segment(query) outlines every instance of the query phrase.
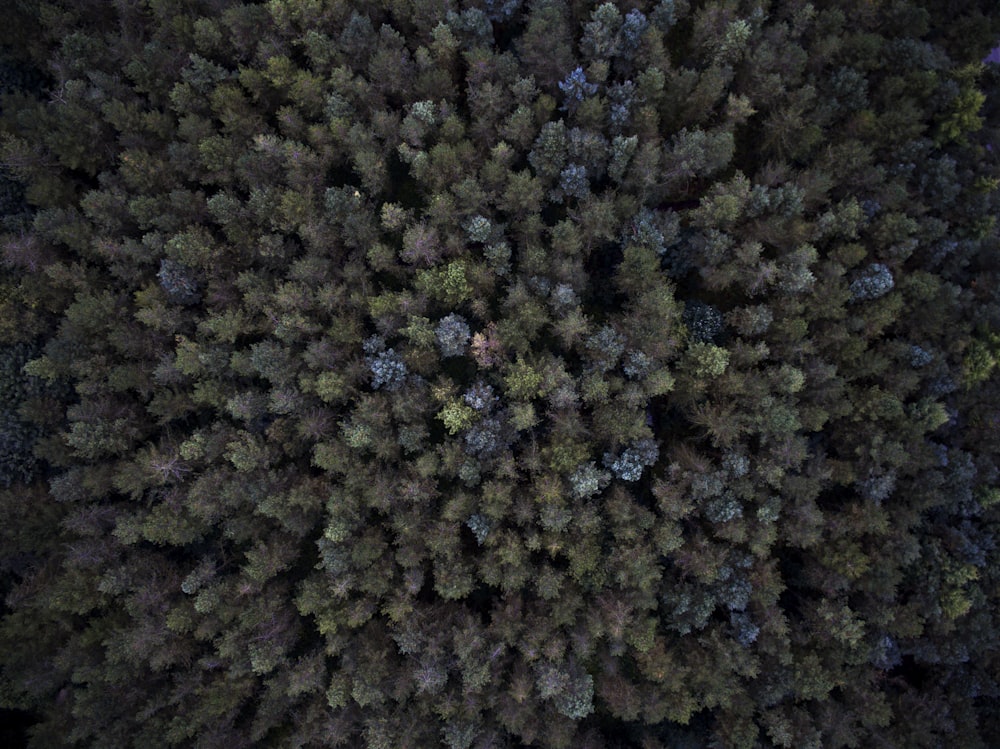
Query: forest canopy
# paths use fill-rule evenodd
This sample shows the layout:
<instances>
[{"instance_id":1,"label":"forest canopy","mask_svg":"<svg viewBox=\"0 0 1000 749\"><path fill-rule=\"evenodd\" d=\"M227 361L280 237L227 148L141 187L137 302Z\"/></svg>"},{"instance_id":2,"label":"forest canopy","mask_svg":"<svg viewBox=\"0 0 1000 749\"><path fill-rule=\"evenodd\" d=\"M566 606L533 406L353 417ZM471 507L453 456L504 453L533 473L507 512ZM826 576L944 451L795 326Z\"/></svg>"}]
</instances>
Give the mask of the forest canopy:
<instances>
[{"instance_id":1,"label":"forest canopy","mask_svg":"<svg viewBox=\"0 0 1000 749\"><path fill-rule=\"evenodd\" d=\"M998 747L1000 740L1000 63L984 61L1000 39L1000 11L991 0L268 0L12 0L0 34L0 717L22 722L27 747L468 749Z\"/></svg>"}]
</instances>

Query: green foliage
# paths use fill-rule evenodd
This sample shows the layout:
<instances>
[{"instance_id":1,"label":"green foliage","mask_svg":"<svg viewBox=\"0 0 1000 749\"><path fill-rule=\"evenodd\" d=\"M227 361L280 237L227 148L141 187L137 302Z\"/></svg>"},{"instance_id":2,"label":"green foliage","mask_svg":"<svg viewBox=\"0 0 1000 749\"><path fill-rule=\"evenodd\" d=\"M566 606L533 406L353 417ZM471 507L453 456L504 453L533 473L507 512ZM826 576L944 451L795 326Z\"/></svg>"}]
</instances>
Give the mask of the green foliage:
<instances>
[{"instance_id":1,"label":"green foliage","mask_svg":"<svg viewBox=\"0 0 1000 749\"><path fill-rule=\"evenodd\" d=\"M1000 33L1000 17L984 2L771 3L536 0L212 3L165 0L125 3L16 0L0 57L0 561L1 706L32 712L31 747L369 746L374 747L997 746L999 438L996 234L1000 75L979 60Z\"/></svg>"},{"instance_id":2,"label":"green foliage","mask_svg":"<svg viewBox=\"0 0 1000 749\"><path fill-rule=\"evenodd\" d=\"M940 123L936 138L938 145L952 141L966 142L966 135L980 129L985 124L979 114L987 98L985 94L976 87L976 78L982 66L974 65L957 70L954 75L960 87L947 115Z\"/></svg>"},{"instance_id":3,"label":"green foliage","mask_svg":"<svg viewBox=\"0 0 1000 749\"><path fill-rule=\"evenodd\" d=\"M971 340L964 356L962 366L964 378L967 387L973 387L989 378L1000 359L1000 334L990 331L981 337L977 336Z\"/></svg>"},{"instance_id":4,"label":"green foliage","mask_svg":"<svg viewBox=\"0 0 1000 749\"><path fill-rule=\"evenodd\" d=\"M450 434L454 435L471 425L475 418L475 411L471 408L460 401L454 400L446 404L437 414L437 418L441 420Z\"/></svg>"},{"instance_id":5,"label":"green foliage","mask_svg":"<svg viewBox=\"0 0 1000 749\"><path fill-rule=\"evenodd\" d=\"M458 260L449 263L442 268L425 269L418 272L415 279L415 289L449 306L453 307L470 298L473 290L466 275L466 265L464 261Z\"/></svg>"},{"instance_id":6,"label":"green foliage","mask_svg":"<svg viewBox=\"0 0 1000 749\"><path fill-rule=\"evenodd\" d=\"M726 369L729 363L729 352L725 349L709 343L695 342L688 349L688 365L690 373L697 379L711 378L720 376Z\"/></svg>"},{"instance_id":7,"label":"green foliage","mask_svg":"<svg viewBox=\"0 0 1000 749\"><path fill-rule=\"evenodd\" d=\"M504 379L507 392L512 399L527 400L542 394L541 386L543 379L542 374L520 357L515 363L511 365Z\"/></svg>"}]
</instances>

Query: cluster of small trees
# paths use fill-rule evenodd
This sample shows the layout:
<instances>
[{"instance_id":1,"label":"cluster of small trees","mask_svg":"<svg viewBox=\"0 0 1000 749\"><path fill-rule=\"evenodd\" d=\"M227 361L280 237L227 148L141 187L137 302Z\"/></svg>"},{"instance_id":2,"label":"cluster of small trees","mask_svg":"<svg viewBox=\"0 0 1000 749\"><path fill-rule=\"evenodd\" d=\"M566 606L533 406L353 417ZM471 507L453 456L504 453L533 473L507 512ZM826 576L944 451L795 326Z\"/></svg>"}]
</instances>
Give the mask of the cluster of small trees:
<instances>
[{"instance_id":1,"label":"cluster of small trees","mask_svg":"<svg viewBox=\"0 0 1000 749\"><path fill-rule=\"evenodd\" d=\"M31 746L384 747L986 747L1000 742L997 514L1000 510L1000 236L994 218L1000 204L1000 67L978 63L1000 32L1000 17L986 0L804 3L724 0L374 0L365 4L315 0L23 1L2 33L0 351L0 573L6 599L0 631L0 705L34 712Z\"/></svg>"}]
</instances>

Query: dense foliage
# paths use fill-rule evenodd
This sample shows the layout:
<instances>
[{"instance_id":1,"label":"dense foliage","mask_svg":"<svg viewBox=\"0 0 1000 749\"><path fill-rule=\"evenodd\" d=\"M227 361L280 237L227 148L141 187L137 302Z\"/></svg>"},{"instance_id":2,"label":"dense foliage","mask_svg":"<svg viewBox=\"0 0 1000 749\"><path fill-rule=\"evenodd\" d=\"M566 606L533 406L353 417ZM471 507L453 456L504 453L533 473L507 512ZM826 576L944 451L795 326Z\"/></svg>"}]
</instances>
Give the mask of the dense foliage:
<instances>
[{"instance_id":1,"label":"dense foliage","mask_svg":"<svg viewBox=\"0 0 1000 749\"><path fill-rule=\"evenodd\" d=\"M0 706L32 713L31 747L53 747L510 747L986 747L1000 745L1000 231L1000 65L979 63L1000 36L1000 15L990 0L370 0L16 0L1 36L0 191L0 578L6 594L0 633Z\"/></svg>"}]
</instances>

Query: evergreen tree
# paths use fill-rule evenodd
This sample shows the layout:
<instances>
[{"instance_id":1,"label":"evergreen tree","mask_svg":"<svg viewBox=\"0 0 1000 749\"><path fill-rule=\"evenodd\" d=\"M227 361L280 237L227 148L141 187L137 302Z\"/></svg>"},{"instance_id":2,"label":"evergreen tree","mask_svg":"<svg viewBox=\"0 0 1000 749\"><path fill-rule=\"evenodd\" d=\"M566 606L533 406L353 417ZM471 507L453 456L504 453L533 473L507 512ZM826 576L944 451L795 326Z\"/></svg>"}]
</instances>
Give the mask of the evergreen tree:
<instances>
[{"instance_id":1,"label":"evergreen tree","mask_svg":"<svg viewBox=\"0 0 1000 749\"><path fill-rule=\"evenodd\" d=\"M718 747L997 746L997 526L1000 443L998 64L983 61L1000 36L1000 13L986 0L740 4L726 0L536 0L323 2L13 0L0 35L0 544L0 707L30 722L30 747Z\"/></svg>"}]
</instances>

